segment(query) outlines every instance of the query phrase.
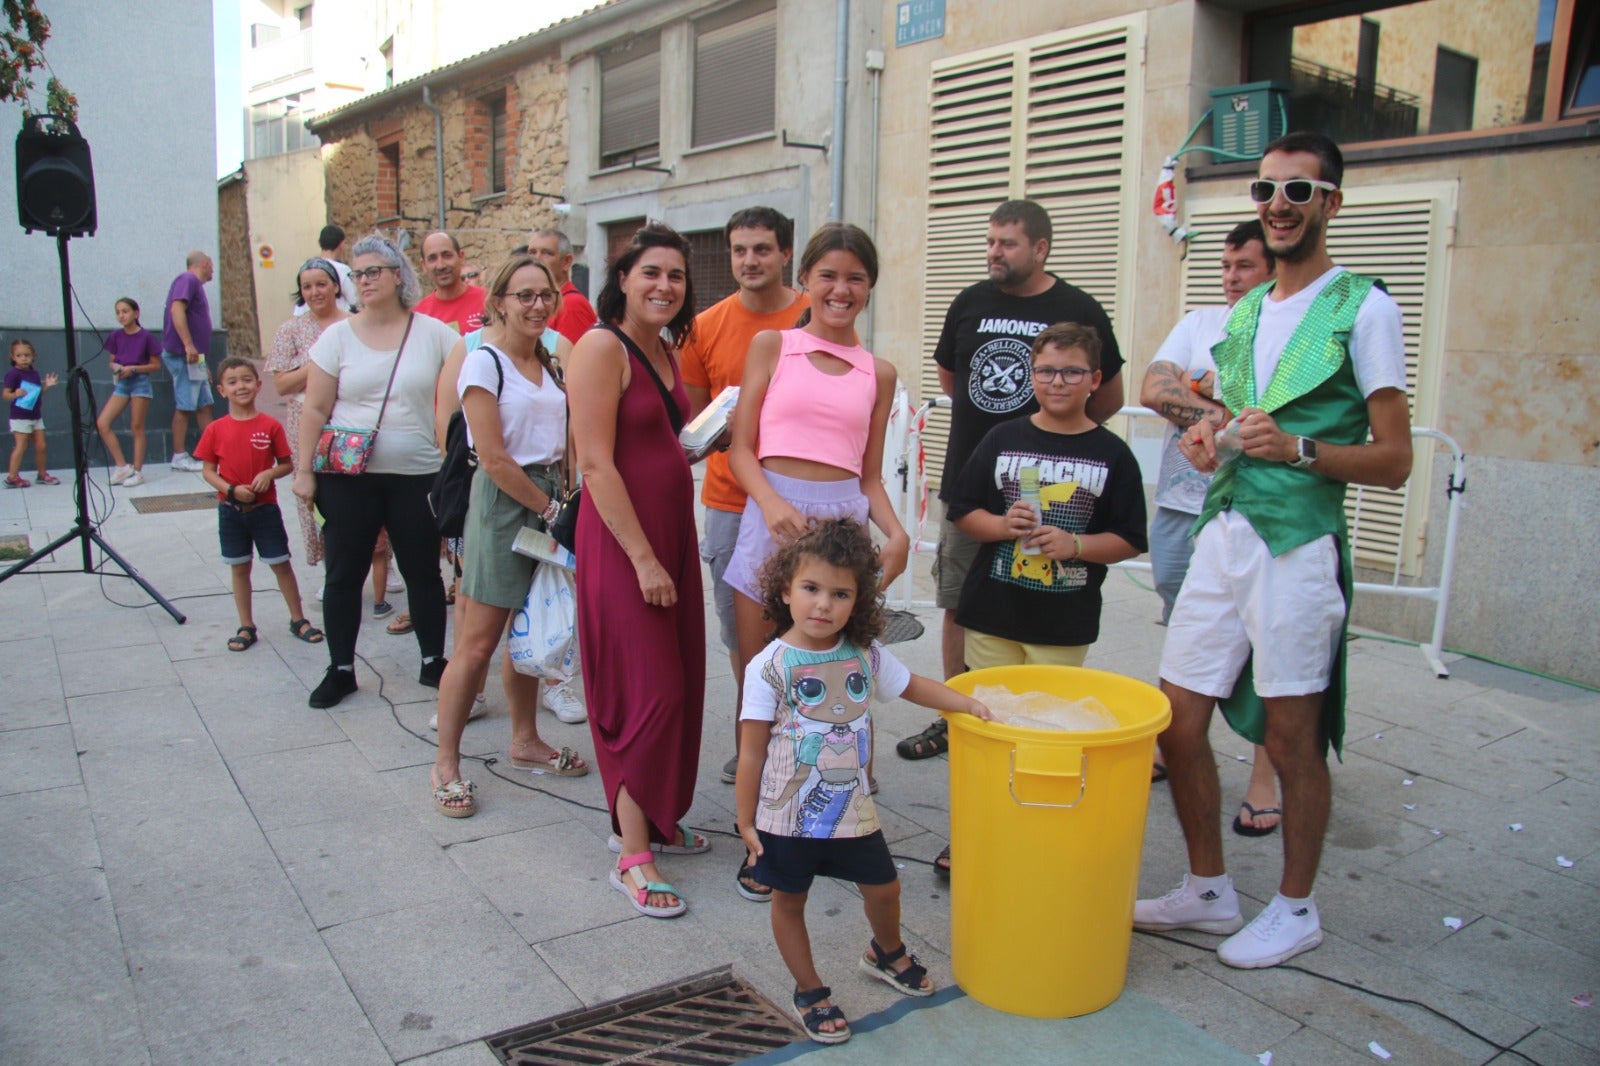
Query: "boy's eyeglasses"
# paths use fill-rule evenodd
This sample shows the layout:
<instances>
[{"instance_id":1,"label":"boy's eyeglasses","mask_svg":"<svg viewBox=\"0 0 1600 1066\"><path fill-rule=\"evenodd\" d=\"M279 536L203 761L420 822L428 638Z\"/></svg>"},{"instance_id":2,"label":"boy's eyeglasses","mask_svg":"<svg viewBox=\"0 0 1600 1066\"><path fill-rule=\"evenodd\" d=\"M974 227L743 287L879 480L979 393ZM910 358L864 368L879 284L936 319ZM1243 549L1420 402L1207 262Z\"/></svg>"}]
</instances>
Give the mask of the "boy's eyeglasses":
<instances>
[{"instance_id":1,"label":"boy's eyeglasses","mask_svg":"<svg viewBox=\"0 0 1600 1066\"><path fill-rule=\"evenodd\" d=\"M537 303L551 305L556 301L557 293L553 290L522 290L510 294L524 307L530 307Z\"/></svg>"},{"instance_id":2,"label":"boy's eyeglasses","mask_svg":"<svg viewBox=\"0 0 1600 1066\"><path fill-rule=\"evenodd\" d=\"M375 280L386 270L398 268L384 266L379 266L360 269L353 269L349 270L349 276L358 283L365 280Z\"/></svg>"},{"instance_id":3,"label":"boy's eyeglasses","mask_svg":"<svg viewBox=\"0 0 1600 1066\"><path fill-rule=\"evenodd\" d=\"M1035 379L1046 384L1061 380L1069 384L1077 384L1086 378L1092 372L1089 368L1077 367L1061 367L1033 366L1030 371Z\"/></svg>"},{"instance_id":4,"label":"boy's eyeglasses","mask_svg":"<svg viewBox=\"0 0 1600 1066\"><path fill-rule=\"evenodd\" d=\"M1318 189L1331 192L1339 187L1328 181L1308 179L1292 179L1282 182L1266 179L1258 179L1249 183L1249 196L1254 203L1263 205L1271 203L1280 189L1288 203L1295 205L1303 205L1309 203Z\"/></svg>"}]
</instances>

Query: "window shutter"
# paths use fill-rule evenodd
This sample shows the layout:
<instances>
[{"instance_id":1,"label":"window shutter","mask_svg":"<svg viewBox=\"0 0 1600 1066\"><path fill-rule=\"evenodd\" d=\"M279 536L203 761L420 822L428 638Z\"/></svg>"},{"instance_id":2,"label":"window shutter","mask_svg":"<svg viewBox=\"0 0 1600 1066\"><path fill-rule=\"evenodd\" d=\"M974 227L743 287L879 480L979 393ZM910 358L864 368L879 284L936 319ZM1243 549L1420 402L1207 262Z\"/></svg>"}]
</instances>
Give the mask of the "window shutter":
<instances>
[{"instance_id":1,"label":"window shutter","mask_svg":"<svg viewBox=\"0 0 1600 1066\"><path fill-rule=\"evenodd\" d=\"M1406 353L1408 397L1413 425L1434 425L1443 333L1442 311L1456 197L1453 181L1347 188L1342 209L1329 228L1328 249L1335 262L1355 272L1381 279L1402 311ZM1351 527L1353 553L1357 564L1413 576L1418 574L1426 532L1433 446L1426 440L1417 444L1410 492L1351 485L1346 496L1346 514ZM1192 200L1187 213L1191 234L1184 270L1183 295L1186 310L1214 304L1221 298L1217 271L1224 237L1236 224L1255 216L1255 206L1242 196Z\"/></svg>"},{"instance_id":2,"label":"window shutter","mask_svg":"<svg viewBox=\"0 0 1600 1066\"><path fill-rule=\"evenodd\" d=\"M1025 198L1041 203L1052 219L1054 238L1047 269L1098 298L1120 334L1117 312L1133 246L1127 229L1138 190L1137 116L1133 113L1141 90L1137 57L1142 45L1143 16L1094 24L936 62L931 73L929 189L923 317L922 396L940 395L933 355L949 304L961 290L981 279L988 216L1003 200ZM948 437L948 410L932 413L924 440L931 472L941 471Z\"/></svg>"},{"instance_id":3,"label":"window shutter","mask_svg":"<svg viewBox=\"0 0 1600 1066\"><path fill-rule=\"evenodd\" d=\"M660 117L660 63L659 42L650 42L647 53L639 54L639 46L626 52L609 54L602 61L600 153L602 167L626 162L636 154L642 158L653 158L658 154Z\"/></svg>"},{"instance_id":4,"label":"window shutter","mask_svg":"<svg viewBox=\"0 0 1600 1066\"><path fill-rule=\"evenodd\" d=\"M734 10L732 16L702 21L696 27L692 144L698 147L771 132L775 125L777 11L771 2L752 13L749 7Z\"/></svg>"}]
</instances>

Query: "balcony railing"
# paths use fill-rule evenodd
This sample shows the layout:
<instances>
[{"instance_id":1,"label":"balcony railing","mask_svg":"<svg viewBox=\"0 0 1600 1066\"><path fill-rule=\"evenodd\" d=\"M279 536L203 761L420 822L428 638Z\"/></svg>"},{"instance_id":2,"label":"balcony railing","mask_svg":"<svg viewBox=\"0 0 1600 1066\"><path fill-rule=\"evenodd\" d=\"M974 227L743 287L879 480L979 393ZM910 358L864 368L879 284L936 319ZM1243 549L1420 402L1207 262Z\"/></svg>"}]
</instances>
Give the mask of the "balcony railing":
<instances>
[{"instance_id":1,"label":"balcony railing","mask_svg":"<svg viewBox=\"0 0 1600 1066\"><path fill-rule=\"evenodd\" d=\"M1418 132L1420 98L1415 94L1375 82L1365 82L1350 73L1295 57L1291 60L1289 113L1291 128L1319 130L1341 143L1414 137Z\"/></svg>"},{"instance_id":2,"label":"balcony railing","mask_svg":"<svg viewBox=\"0 0 1600 1066\"><path fill-rule=\"evenodd\" d=\"M252 88L258 88L309 71L313 69L313 30L305 30L265 43L248 51L246 61L247 78Z\"/></svg>"}]
</instances>

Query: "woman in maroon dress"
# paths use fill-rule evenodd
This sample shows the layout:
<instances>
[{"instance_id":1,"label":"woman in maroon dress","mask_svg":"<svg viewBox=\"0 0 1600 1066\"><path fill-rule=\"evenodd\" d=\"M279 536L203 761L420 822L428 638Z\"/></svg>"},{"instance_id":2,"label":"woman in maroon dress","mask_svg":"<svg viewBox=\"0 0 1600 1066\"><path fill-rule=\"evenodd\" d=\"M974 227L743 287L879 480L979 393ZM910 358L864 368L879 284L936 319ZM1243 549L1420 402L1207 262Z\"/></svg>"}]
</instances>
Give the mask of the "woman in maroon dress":
<instances>
[{"instance_id":1,"label":"woman in maroon dress","mask_svg":"<svg viewBox=\"0 0 1600 1066\"><path fill-rule=\"evenodd\" d=\"M679 825L692 803L699 753L705 676L704 615L691 471L676 436L689 408L674 349L688 336L695 312L685 239L664 224L652 223L637 231L628 247L608 265L605 285L595 304L601 321L580 339L570 357L568 383L574 444L584 484L576 541L579 643L596 755L622 856L609 878L641 914L673 918L687 909L681 894L660 878L652 845L676 853L706 851L708 843Z\"/></svg>"}]
</instances>

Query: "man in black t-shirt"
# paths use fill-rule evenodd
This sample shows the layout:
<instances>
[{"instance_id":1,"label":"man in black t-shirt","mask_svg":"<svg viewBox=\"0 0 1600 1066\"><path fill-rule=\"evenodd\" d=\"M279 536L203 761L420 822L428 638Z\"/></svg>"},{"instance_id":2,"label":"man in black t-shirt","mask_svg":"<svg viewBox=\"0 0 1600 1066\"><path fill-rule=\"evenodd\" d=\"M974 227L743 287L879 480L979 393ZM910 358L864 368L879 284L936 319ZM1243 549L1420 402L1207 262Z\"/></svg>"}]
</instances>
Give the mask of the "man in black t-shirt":
<instances>
[{"instance_id":1,"label":"man in black t-shirt","mask_svg":"<svg viewBox=\"0 0 1600 1066\"><path fill-rule=\"evenodd\" d=\"M1045 270L1053 234L1049 215L1034 201L1017 200L1004 202L990 216L987 238L987 279L965 289L952 302L934 355L941 389L953 400L950 432L941 481L941 499L946 502L968 457L994 425L1038 411L1029 371L1032 339L1048 326L1065 321L1094 327L1100 335L1102 383L1087 403L1087 414L1101 424L1122 407L1124 390L1120 372L1124 362L1107 315L1095 299ZM937 605L943 609L942 658L946 678L962 671L965 635L954 619L962 587L978 545L952 526L947 515L942 523L935 572ZM945 722L940 718L920 734L901 741L896 750L906 758L926 758L946 750Z\"/></svg>"}]
</instances>

